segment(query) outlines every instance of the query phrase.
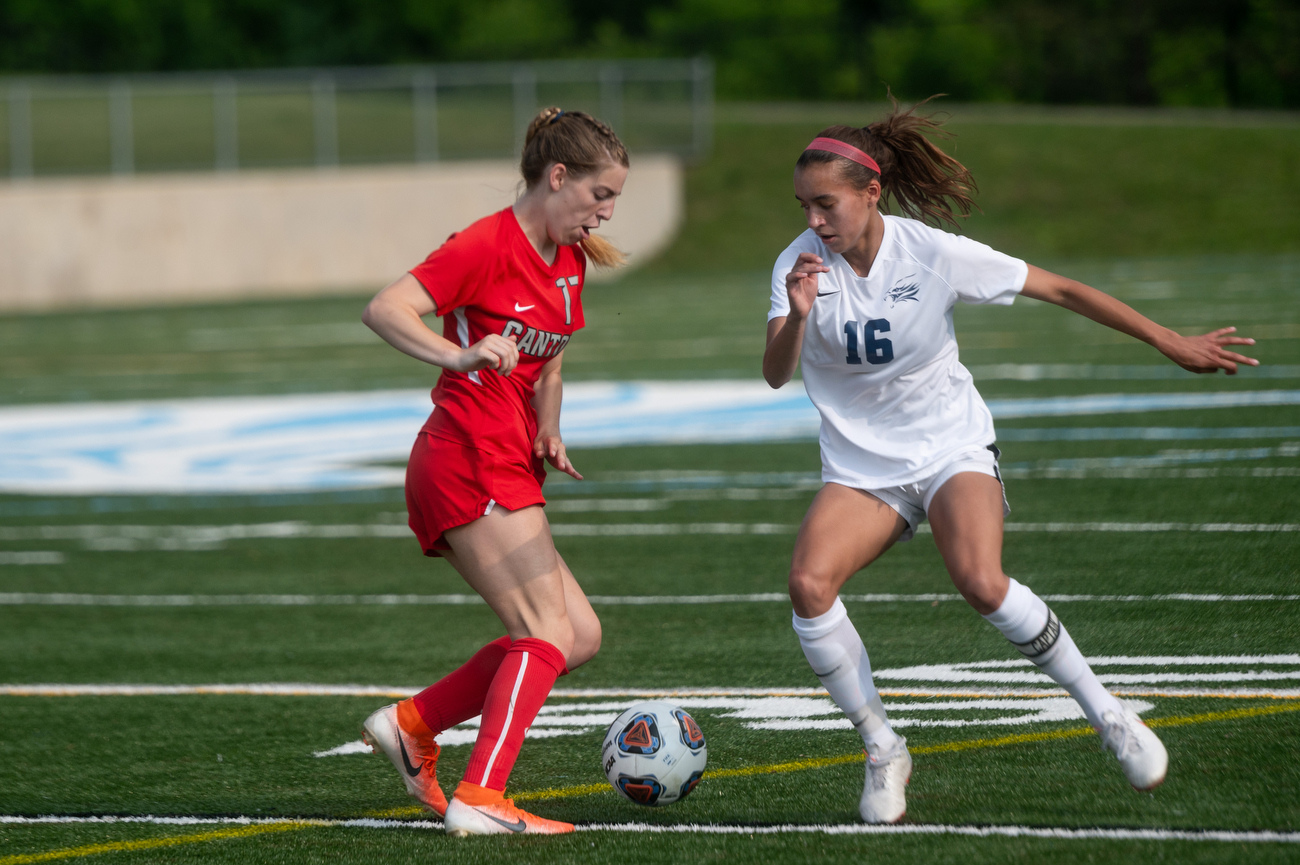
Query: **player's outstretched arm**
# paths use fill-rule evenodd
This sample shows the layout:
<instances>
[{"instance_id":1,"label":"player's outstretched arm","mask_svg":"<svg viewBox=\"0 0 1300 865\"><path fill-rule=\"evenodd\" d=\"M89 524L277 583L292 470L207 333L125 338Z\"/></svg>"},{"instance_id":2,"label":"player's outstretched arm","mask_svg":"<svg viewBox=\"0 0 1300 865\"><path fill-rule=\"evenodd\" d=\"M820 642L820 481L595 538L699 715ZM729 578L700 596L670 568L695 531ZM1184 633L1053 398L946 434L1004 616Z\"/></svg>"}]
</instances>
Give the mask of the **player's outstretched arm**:
<instances>
[{"instance_id":1,"label":"player's outstretched arm","mask_svg":"<svg viewBox=\"0 0 1300 865\"><path fill-rule=\"evenodd\" d=\"M533 445L535 456L545 459L555 468L568 474L578 480L584 479L568 459L566 449L560 434L559 421L563 390L561 372L563 351L545 364L534 387L534 395L532 403L538 417L538 433Z\"/></svg>"},{"instance_id":2,"label":"player's outstretched arm","mask_svg":"<svg viewBox=\"0 0 1300 865\"><path fill-rule=\"evenodd\" d=\"M437 311L433 299L416 278L408 273L378 293L363 310L362 321L388 343L399 350L426 363L461 372L492 368L508 376L518 362L519 355L515 340L492 333L468 348L461 348L427 327L421 317Z\"/></svg>"},{"instance_id":3,"label":"player's outstretched arm","mask_svg":"<svg viewBox=\"0 0 1300 865\"><path fill-rule=\"evenodd\" d=\"M1255 345L1254 339L1234 335L1236 327L1223 328L1197 336L1183 336L1148 319L1121 301L1087 285L1030 265L1028 274L1022 294L1026 297L1053 303L1150 344L1182 368L1198 373L1214 373L1223 368L1229 375L1235 374L1240 364L1259 366L1259 361L1228 350L1227 345Z\"/></svg>"}]
</instances>

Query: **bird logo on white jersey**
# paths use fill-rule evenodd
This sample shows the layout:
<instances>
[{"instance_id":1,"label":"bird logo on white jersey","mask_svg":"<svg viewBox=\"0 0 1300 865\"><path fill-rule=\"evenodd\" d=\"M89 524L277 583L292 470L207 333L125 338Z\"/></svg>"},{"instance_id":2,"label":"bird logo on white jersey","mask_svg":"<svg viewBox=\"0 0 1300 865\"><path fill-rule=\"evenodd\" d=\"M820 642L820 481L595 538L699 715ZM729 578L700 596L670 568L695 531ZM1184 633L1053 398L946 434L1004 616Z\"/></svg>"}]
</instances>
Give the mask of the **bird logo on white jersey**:
<instances>
[{"instance_id":1,"label":"bird logo on white jersey","mask_svg":"<svg viewBox=\"0 0 1300 865\"><path fill-rule=\"evenodd\" d=\"M906 281L916 276L912 274L902 278L886 293L886 297L890 302L890 309L894 308L897 302L906 301L917 301L917 295L919 291L919 283Z\"/></svg>"}]
</instances>

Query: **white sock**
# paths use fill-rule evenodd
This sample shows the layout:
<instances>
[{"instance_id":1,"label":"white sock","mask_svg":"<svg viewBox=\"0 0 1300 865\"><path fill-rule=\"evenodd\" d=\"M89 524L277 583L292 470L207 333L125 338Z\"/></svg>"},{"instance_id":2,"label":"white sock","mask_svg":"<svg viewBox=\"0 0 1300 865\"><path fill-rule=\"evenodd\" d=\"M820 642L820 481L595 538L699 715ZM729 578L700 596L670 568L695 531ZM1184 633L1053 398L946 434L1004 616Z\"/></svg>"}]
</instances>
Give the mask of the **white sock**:
<instances>
[{"instance_id":1,"label":"white sock","mask_svg":"<svg viewBox=\"0 0 1300 865\"><path fill-rule=\"evenodd\" d=\"M831 609L820 616L807 619L793 614L793 626L805 655L813 670L834 701L846 714L863 739L868 754L874 758L891 751L900 739L889 726L880 696L873 683L869 659L863 642L849 619L842 601L837 598Z\"/></svg>"},{"instance_id":2,"label":"white sock","mask_svg":"<svg viewBox=\"0 0 1300 865\"><path fill-rule=\"evenodd\" d=\"M1007 594L999 609L983 617L991 623L1028 658L1060 685L1079 703L1092 726L1100 729L1103 715L1107 710L1121 711L1122 705L1099 681L1070 636L1046 603L1027 587L1011 579Z\"/></svg>"}]
</instances>

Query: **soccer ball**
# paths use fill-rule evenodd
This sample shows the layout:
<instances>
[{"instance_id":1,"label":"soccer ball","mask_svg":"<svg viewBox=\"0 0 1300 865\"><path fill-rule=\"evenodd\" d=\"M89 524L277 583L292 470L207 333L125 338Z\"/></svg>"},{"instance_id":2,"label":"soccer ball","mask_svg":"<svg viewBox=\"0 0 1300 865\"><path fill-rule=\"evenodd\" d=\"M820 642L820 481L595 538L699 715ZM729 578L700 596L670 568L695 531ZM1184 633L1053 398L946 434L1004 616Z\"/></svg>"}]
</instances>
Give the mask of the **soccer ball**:
<instances>
[{"instance_id":1,"label":"soccer ball","mask_svg":"<svg viewBox=\"0 0 1300 865\"><path fill-rule=\"evenodd\" d=\"M635 803L648 806L667 805L684 798L700 783L707 760L706 742L700 728L686 711L663 702L638 703L624 711L609 727L601 751L604 770L611 785L626 798Z\"/></svg>"}]
</instances>

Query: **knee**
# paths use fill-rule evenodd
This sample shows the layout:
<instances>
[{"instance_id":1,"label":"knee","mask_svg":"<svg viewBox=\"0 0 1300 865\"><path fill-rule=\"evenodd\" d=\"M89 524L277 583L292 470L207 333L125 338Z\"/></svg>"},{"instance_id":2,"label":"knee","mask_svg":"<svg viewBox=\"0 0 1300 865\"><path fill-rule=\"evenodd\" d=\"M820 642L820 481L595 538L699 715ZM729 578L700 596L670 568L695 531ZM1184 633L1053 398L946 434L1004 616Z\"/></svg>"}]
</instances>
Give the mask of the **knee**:
<instances>
[{"instance_id":1,"label":"knee","mask_svg":"<svg viewBox=\"0 0 1300 865\"><path fill-rule=\"evenodd\" d=\"M573 653L575 642L575 634L571 627L567 629L559 629L553 633L551 639L547 640L567 658Z\"/></svg>"},{"instance_id":2,"label":"knee","mask_svg":"<svg viewBox=\"0 0 1300 865\"><path fill-rule=\"evenodd\" d=\"M833 606L838 593L831 580L820 574L805 568L793 567L789 573L788 590L795 613L802 618L811 618L823 614Z\"/></svg>"},{"instance_id":3,"label":"knee","mask_svg":"<svg viewBox=\"0 0 1300 865\"><path fill-rule=\"evenodd\" d=\"M960 575L954 575L954 583L965 600L981 615L987 615L996 611L1001 605L1006 596L1009 586L1009 580L1001 570L984 572L976 572Z\"/></svg>"},{"instance_id":4,"label":"knee","mask_svg":"<svg viewBox=\"0 0 1300 865\"><path fill-rule=\"evenodd\" d=\"M562 614L540 622L536 621L528 623L517 633L512 630L510 635L514 639L525 637L540 639L554 646L566 659L573 653L576 640L575 628L567 615Z\"/></svg>"},{"instance_id":5,"label":"knee","mask_svg":"<svg viewBox=\"0 0 1300 865\"><path fill-rule=\"evenodd\" d=\"M598 653L602 640L602 629L599 620L593 616L590 621L579 624L575 623L574 632L573 648L566 656L567 668L572 671L588 661Z\"/></svg>"}]
</instances>

